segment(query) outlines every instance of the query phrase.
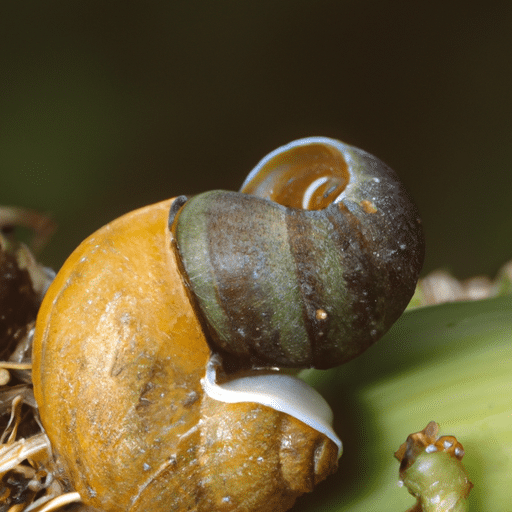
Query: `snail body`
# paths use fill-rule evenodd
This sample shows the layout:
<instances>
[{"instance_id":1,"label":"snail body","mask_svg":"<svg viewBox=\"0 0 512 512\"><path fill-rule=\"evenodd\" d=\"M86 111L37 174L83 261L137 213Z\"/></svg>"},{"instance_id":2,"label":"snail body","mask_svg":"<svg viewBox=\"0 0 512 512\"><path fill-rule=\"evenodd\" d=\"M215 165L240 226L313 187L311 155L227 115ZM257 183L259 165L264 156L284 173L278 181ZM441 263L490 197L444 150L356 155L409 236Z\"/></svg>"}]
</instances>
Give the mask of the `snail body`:
<instances>
[{"instance_id":1,"label":"snail body","mask_svg":"<svg viewBox=\"0 0 512 512\"><path fill-rule=\"evenodd\" d=\"M423 254L422 236L416 211L393 172L372 156L328 138L309 138L285 146L267 156L249 176L240 193L216 191L188 199L181 196L131 212L101 228L82 243L68 259L47 292L38 315L33 352L34 391L43 426L65 474L85 503L106 511L193 511L276 512L288 510L298 496L335 471L342 446L332 429L330 408L316 392L303 390L304 383L267 369L275 366L320 367L335 366L356 356L387 330L406 305L413 292Z\"/></svg>"}]
</instances>

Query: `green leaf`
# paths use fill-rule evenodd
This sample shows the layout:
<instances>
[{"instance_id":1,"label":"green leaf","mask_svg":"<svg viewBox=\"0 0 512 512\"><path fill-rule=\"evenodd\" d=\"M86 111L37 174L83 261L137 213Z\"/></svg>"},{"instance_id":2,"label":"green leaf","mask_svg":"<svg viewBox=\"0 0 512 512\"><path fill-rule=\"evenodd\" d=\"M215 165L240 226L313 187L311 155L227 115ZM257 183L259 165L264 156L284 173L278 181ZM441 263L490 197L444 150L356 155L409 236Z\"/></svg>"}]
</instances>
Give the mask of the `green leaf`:
<instances>
[{"instance_id":1,"label":"green leaf","mask_svg":"<svg viewBox=\"0 0 512 512\"><path fill-rule=\"evenodd\" d=\"M386 336L364 354L346 365L329 371L307 370L300 375L319 390L331 404L335 417L335 428L345 444L338 472L310 494L300 499L294 508L303 512L361 512L378 511L403 512L416 501L398 483L398 464L393 455L409 434L420 430L432 419L440 424L440 434L456 436L466 450L463 463L474 486L469 498L469 507L472 512L507 512L511 510L510 493L512 476L512 296L474 302L454 303L415 309L406 312Z\"/></svg>"}]
</instances>

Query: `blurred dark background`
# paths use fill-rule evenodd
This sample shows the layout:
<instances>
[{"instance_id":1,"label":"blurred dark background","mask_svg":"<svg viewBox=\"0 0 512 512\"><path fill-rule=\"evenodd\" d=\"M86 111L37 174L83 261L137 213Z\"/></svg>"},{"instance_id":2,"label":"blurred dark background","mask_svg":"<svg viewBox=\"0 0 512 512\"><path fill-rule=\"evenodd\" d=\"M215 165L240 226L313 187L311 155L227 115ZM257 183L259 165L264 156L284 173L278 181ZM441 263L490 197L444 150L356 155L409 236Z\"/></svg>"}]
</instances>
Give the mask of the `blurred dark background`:
<instances>
[{"instance_id":1,"label":"blurred dark background","mask_svg":"<svg viewBox=\"0 0 512 512\"><path fill-rule=\"evenodd\" d=\"M512 62L512 1L481 2L341 1L117 1L48 1L3 1L0 5L0 204L25 206L51 213L60 227L40 258L57 269L76 245L93 230L126 211L179 194L219 188L237 189L252 166L271 149L305 135L327 135L360 147L383 159L400 174L422 211L428 245L425 271L442 266L462 277L484 272L493 275L501 264L512 257Z\"/></svg>"}]
</instances>

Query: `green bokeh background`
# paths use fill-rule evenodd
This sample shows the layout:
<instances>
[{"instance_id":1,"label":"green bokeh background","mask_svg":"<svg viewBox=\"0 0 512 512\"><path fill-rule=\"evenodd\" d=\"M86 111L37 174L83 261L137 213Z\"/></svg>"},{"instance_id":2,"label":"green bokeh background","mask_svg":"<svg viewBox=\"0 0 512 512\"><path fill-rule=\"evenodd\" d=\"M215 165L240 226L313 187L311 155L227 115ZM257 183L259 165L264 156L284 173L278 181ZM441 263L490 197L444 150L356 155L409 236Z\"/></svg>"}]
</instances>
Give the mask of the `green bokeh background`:
<instances>
[{"instance_id":1,"label":"green bokeh background","mask_svg":"<svg viewBox=\"0 0 512 512\"><path fill-rule=\"evenodd\" d=\"M40 259L56 268L85 236L121 213L171 196L216 188L237 189L252 166L269 151L295 138L315 134L338 138L374 153L397 170L422 211L428 245L425 271L444 265L461 277L484 272L493 275L501 263L512 257L512 174L512 1L481 2L443 1L243 1L0 1L0 204L26 206L51 213L60 227Z\"/></svg>"}]
</instances>

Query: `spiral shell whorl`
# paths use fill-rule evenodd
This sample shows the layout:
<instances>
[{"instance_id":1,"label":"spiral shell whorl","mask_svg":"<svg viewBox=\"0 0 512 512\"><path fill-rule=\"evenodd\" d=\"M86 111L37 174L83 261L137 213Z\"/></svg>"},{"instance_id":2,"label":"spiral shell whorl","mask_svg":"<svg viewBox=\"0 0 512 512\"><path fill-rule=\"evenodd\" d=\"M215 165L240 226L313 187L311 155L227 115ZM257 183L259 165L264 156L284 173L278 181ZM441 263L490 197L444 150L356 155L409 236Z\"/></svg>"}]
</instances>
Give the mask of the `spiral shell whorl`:
<instances>
[{"instance_id":1,"label":"spiral shell whorl","mask_svg":"<svg viewBox=\"0 0 512 512\"><path fill-rule=\"evenodd\" d=\"M378 159L363 151L327 138L309 138L296 141L275 151L261 161L250 174L240 193L215 191L199 195L189 200L180 211L173 227L178 250L192 290L209 325L213 341L220 349L259 365L326 368L338 365L355 357L383 335L399 316L412 296L423 258L423 235L417 211L394 172Z\"/></svg>"}]
</instances>

